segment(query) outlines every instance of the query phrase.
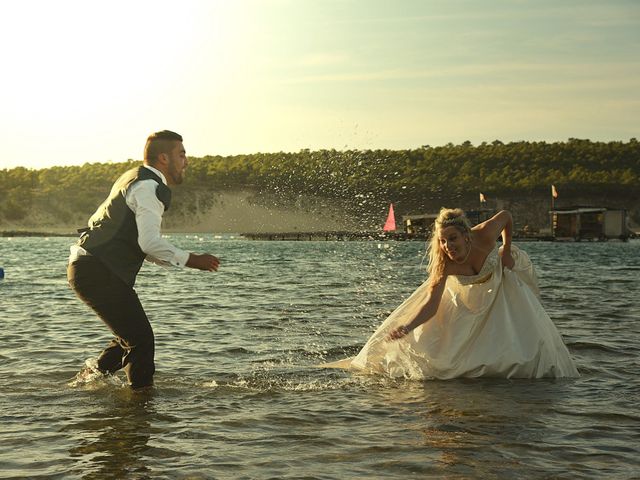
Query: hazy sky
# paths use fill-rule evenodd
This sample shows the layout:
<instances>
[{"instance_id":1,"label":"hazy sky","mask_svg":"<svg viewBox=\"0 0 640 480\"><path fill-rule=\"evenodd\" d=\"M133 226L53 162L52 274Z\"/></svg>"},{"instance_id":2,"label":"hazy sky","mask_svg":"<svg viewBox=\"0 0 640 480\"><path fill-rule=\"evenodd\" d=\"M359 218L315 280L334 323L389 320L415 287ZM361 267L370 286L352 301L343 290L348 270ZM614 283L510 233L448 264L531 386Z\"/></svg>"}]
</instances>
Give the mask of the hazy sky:
<instances>
[{"instance_id":1,"label":"hazy sky","mask_svg":"<svg viewBox=\"0 0 640 480\"><path fill-rule=\"evenodd\" d=\"M21 0L3 4L0 34L0 139L2 144L0 168L19 166L34 167L141 159L144 140L150 132L167 128L183 134L188 154L196 156L328 148L345 149L406 148L464 142L535 140L558 141L571 137L623 141L640 136L640 1L634 0L504 0L312 0L48 1Z\"/></svg>"}]
</instances>

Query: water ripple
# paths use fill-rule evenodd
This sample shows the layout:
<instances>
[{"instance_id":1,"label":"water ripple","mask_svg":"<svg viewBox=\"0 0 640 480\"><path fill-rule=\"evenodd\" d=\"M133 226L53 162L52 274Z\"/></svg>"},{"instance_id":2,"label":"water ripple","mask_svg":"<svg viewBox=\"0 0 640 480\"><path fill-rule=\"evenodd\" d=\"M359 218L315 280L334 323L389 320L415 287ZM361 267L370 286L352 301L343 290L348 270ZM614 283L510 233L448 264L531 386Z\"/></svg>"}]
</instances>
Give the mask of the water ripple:
<instances>
[{"instance_id":1,"label":"water ripple","mask_svg":"<svg viewBox=\"0 0 640 480\"><path fill-rule=\"evenodd\" d=\"M75 375L87 359L95 357L109 340L108 330L69 292L64 275L69 239L0 239L0 255L7 277L0 282L2 345L0 352L0 435L2 475L9 478L401 478L633 478L640 469L639 369L640 365L640 302L634 288L640 279L640 242L613 244L523 244L538 268L543 304L563 335L582 376L573 380L508 380L494 379L411 382L316 368L317 364L354 355L381 321L424 280L422 242L397 242L380 249L376 242L255 242L173 234L173 240L185 249L208 250L225 259L218 274L144 267L136 287L153 325L157 343L156 387L146 392L131 392L121 375L78 382Z\"/></svg>"}]
</instances>

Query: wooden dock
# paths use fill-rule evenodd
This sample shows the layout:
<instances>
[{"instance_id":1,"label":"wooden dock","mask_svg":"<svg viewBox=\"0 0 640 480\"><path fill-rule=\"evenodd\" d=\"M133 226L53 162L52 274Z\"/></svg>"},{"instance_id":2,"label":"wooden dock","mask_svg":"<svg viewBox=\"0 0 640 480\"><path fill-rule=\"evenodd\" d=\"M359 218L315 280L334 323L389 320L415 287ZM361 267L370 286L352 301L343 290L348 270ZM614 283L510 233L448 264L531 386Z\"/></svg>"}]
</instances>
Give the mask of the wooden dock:
<instances>
[{"instance_id":1,"label":"wooden dock","mask_svg":"<svg viewBox=\"0 0 640 480\"><path fill-rule=\"evenodd\" d=\"M402 232L390 233L391 232L345 231L318 231L314 232L277 232L255 233L242 233L241 236L246 239L268 241L365 241L369 240L380 241L392 240L399 241L415 240L424 241L424 236L413 235Z\"/></svg>"},{"instance_id":2,"label":"wooden dock","mask_svg":"<svg viewBox=\"0 0 640 480\"><path fill-rule=\"evenodd\" d=\"M423 242L427 241L427 237L422 234L410 234L403 232L366 232L338 231L321 231L317 232L277 232L255 233L243 233L239 235L245 239L261 241L419 241ZM517 242L589 242L626 241L630 238L639 238L635 236L618 238L567 238L559 237L555 238L549 235L532 235L514 235L513 240Z\"/></svg>"}]
</instances>

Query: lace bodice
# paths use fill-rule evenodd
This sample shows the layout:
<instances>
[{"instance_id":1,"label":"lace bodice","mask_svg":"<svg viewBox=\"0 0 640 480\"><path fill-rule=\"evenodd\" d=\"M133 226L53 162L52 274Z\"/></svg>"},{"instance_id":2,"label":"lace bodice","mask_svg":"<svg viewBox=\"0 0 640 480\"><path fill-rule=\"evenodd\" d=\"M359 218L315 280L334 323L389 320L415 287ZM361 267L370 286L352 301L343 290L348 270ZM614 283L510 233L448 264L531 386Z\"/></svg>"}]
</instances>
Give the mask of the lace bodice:
<instances>
[{"instance_id":1,"label":"lace bodice","mask_svg":"<svg viewBox=\"0 0 640 480\"><path fill-rule=\"evenodd\" d=\"M478 273L474 275L455 275L455 277L461 285L468 285L482 283L489 279L496 267L499 261L498 246L496 246L488 255L485 260L483 265Z\"/></svg>"}]
</instances>

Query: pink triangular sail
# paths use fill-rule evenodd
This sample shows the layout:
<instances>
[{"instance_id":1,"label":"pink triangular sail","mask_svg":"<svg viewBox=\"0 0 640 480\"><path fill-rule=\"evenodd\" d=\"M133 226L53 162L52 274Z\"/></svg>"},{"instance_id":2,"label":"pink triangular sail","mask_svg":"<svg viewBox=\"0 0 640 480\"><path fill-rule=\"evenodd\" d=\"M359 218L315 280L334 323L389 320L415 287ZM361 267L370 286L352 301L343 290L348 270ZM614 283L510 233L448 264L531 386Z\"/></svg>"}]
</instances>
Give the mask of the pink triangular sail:
<instances>
[{"instance_id":1,"label":"pink triangular sail","mask_svg":"<svg viewBox=\"0 0 640 480\"><path fill-rule=\"evenodd\" d=\"M390 204L389 212L385 224L382 230L386 232L391 231L395 231L396 229L395 215L394 214L393 204Z\"/></svg>"}]
</instances>

